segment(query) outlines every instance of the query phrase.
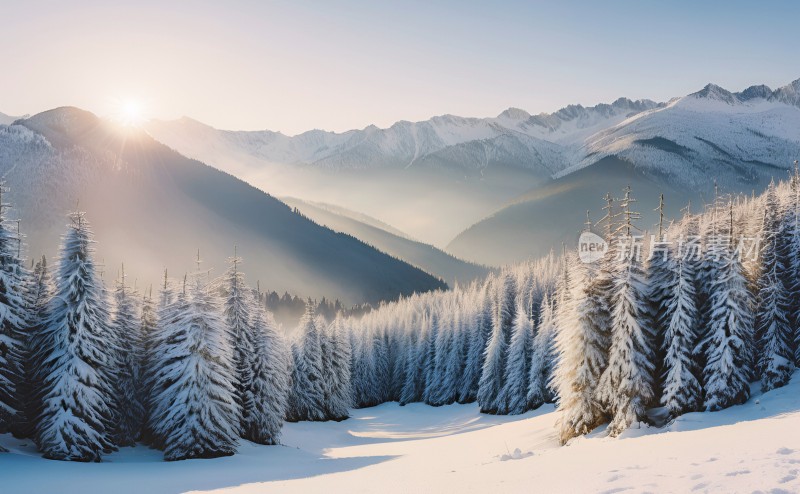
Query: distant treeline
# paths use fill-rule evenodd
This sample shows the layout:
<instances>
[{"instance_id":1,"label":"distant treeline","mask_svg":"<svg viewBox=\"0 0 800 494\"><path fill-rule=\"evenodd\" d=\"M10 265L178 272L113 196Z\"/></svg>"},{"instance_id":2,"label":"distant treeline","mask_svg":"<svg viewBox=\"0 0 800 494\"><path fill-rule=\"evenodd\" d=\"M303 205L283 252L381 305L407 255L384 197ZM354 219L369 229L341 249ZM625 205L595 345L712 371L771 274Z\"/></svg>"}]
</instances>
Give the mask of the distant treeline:
<instances>
[{"instance_id":1,"label":"distant treeline","mask_svg":"<svg viewBox=\"0 0 800 494\"><path fill-rule=\"evenodd\" d=\"M276 322L286 328L295 328L305 312L307 307L307 300L296 295L292 295L286 292L281 296L275 291L267 291L258 294L259 302L265 308L272 313ZM374 308L368 303L354 305L347 309L338 299L332 301L324 297L320 301L312 300L315 309L315 313L330 321L334 320L338 315L359 318Z\"/></svg>"}]
</instances>

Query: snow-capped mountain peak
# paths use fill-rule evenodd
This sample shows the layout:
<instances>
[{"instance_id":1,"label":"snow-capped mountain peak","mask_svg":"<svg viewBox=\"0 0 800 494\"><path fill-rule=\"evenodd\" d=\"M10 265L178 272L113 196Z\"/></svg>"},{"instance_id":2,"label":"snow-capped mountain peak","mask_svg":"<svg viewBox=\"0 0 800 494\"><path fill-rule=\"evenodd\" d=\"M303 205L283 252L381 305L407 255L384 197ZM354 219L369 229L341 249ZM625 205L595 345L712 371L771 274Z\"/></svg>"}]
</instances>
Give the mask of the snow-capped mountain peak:
<instances>
[{"instance_id":1,"label":"snow-capped mountain peak","mask_svg":"<svg viewBox=\"0 0 800 494\"><path fill-rule=\"evenodd\" d=\"M797 79L788 85L777 89L772 94L772 98L783 103L800 107L800 79Z\"/></svg>"},{"instance_id":2,"label":"snow-capped mountain peak","mask_svg":"<svg viewBox=\"0 0 800 494\"><path fill-rule=\"evenodd\" d=\"M498 119L504 119L520 121L529 119L531 116L527 111L514 107L510 107L498 115Z\"/></svg>"},{"instance_id":3,"label":"snow-capped mountain peak","mask_svg":"<svg viewBox=\"0 0 800 494\"><path fill-rule=\"evenodd\" d=\"M739 101L733 93L713 83L709 83L700 91L690 94L689 97L700 99L702 98L720 101L733 105L738 103Z\"/></svg>"},{"instance_id":4,"label":"snow-capped mountain peak","mask_svg":"<svg viewBox=\"0 0 800 494\"><path fill-rule=\"evenodd\" d=\"M772 89L765 85L757 85L749 87L743 91L735 94L740 101L747 101L755 99L768 99L772 94Z\"/></svg>"}]
</instances>

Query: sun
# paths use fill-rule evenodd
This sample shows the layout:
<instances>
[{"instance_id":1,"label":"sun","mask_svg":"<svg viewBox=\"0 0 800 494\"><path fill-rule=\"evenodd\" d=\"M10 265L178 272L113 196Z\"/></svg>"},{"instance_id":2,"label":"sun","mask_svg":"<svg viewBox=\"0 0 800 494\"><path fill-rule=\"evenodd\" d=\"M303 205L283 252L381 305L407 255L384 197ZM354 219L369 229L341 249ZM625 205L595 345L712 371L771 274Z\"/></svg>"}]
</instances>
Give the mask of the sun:
<instances>
[{"instance_id":1,"label":"sun","mask_svg":"<svg viewBox=\"0 0 800 494\"><path fill-rule=\"evenodd\" d=\"M134 127L139 126L146 122L147 120L144 107L140 100L133 99L126 99L118 102L116 111L114 113L117 121L123 125Z\"/></svg>"}]
</instances>

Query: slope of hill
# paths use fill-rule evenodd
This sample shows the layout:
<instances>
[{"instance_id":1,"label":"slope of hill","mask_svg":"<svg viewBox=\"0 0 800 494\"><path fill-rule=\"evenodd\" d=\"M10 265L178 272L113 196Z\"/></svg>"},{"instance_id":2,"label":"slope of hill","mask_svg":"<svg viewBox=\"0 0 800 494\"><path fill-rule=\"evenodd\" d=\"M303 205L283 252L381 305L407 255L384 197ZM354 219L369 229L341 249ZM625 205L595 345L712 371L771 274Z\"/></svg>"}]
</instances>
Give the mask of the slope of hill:
<instances>
[{"instance_id":1,"label":"slope of hill","mask_svg":"<svg viewBox=\"0 0 800 494\"><path fill-rule=\"evenodd\" d=\"M643 215L640 224L649 228L658 221L659 195L665 193L665 214L667 218L679 217L681 209L690 201L699 209L710 197L701 190L682 189L664 184L654 177L626 162L612 156L603 159L593 165L520 195L504 207L468 228L453 239L446 250L458 256L497 266L513 261L520 261L537 258L562 245L574 245L585 227L586 211L590 211L592 220L596 223L603 217L604 196L606 192L617 198L623 196L623 188L630 185L637 202L634 207Z\"/></svg>"},{"instance_id":2,"label":"slope of hill","mask_svg":"<svg viewBox=\"0 0 800 494\"><path fill-rule=\"evenodd\" d=\"M335 298L348 302L374 302L416 292L445 287L441 281L424 272L367 245L349 235L336 233L295 213L284 203L232 176L181 155L134 128L119 127L76 108L59 108L25 119L17 125L0 127L0 170L13 189L12 199L17 205L34 255L43 252L54 255L65 220L63 214L77 205L86 212L97 233L99 257L104 258L110 274L124 260L127 269L148 281L155 281L166 265L174 275L182 275L191 265L193 254L198 248L218 274L236 244L246 261L249 279L275 290Z\"/></svg>"},{"instance_id":3,"label":"slope of hill","mask_svg":"<svg viewBox=\"0 0 800 494\"><path fill-rule=\"evenodd\" d=\"M172 494L191 491L249 494L273 492L302 493L359 492L531 492L531 485L543 492L753 492L792 493L800 489L800 372L787 386L762 394L755 390L748 403L717 412L692 413L681 416L664 427L632 429L615 439L607 438L603 427L560 448L553 427L561 414L549 405L520 416L496 416L479 414L476 404L435 407L414 403L401 407L394 403L352 411L350 419L340 422L305 422L285 424L281 446L260 446L245 442L234 457L163 463L161 452L142 446L123 448L102 463L82 464L41 459L31 443L0 434L0 444L11 451L0 455L6 490L17 493L59 492L64 494L85 493L88 487L101 492Z\"/></svg>"},{"instance_id":4,"label":"slope of hill","mask_svg":"<svg viewBox=\"0 0 800 494\"><path fill-rule=\"evenodd\" d=\"M359 214L347 211L342 208L304 201L292 198L282 198L283 202L294 208L318 223L337 231L351 235L378 249L413 265L444 280L452 286L457 282L463 284L486 276L490 270L482 266L461 260L434 247L385 230L381 227L382 223Z\"/></svg>"}]
</instances>

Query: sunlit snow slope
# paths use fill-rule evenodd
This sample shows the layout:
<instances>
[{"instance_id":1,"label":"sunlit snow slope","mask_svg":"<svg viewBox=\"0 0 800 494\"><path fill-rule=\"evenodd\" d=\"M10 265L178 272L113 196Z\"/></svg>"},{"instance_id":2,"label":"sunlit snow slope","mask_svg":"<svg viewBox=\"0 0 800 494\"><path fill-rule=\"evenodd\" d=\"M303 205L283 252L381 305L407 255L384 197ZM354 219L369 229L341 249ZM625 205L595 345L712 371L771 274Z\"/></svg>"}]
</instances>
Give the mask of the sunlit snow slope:
<instances>
[{"instance_id":1,"label":"sunlit snow slope","mask_svg":"<svg viewBox=\"0 0 800 494\"><path fill-rule=\"evenodd\" d=\"M0 435L0 443L12 451L0 456L5 492L22 493L58 492L62 493L105 492L170 494L191 491L238 493L469 492L660 492L792 493L800 491L800 372L788 386L762 395L756 391L748 403L718 412L686 414L663 428L632 429L617 439L606 438L602 428L561 448L557 444L553 426L559 415L550 405L518 417L480 415L475 405L453 405L435 408L417 403L401 407L394 403L354 411L352 418L342 422L286 424L282 448L244 444L236 456L211 460L194 460L172 463L162 462L160 453L143 447L125 448L99 464L80 464L42 460L29 443Z\"/></svg>"}]
</instances>

